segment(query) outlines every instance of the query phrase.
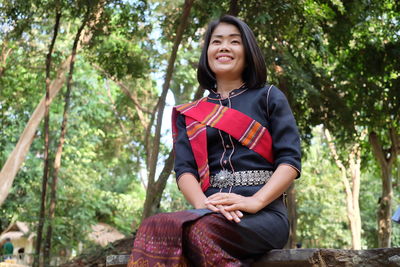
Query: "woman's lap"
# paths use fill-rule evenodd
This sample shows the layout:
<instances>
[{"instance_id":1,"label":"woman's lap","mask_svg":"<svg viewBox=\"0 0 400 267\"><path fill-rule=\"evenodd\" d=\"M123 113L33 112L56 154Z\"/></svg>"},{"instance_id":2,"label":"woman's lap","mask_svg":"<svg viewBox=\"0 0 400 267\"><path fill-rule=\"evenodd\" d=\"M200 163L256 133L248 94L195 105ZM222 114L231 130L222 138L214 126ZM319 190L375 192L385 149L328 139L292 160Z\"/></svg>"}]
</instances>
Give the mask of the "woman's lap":
<instances>
[{"instance_id":1,"label":"woman's lap","mask_svg":"<svg viewBox=\"0 0 400 267\"><path fill-rule=\"evenodd\" d=\"M170 213L161 213L146 219L140 227L136 237L129 266L139 266L146 262L150 266L160 263L169 266L185 266L190 259L190 266L209 266L217 264L224 266L241 266L246 265L243 260L257 256L271 249L283 246L286 241L288 232L288 224L285 216L274 210L265 209L256 214L248 214L244 216L239 224L227 220L221 214L213 213L208 210L192 210Z\"/></svg>"}]
</instances>

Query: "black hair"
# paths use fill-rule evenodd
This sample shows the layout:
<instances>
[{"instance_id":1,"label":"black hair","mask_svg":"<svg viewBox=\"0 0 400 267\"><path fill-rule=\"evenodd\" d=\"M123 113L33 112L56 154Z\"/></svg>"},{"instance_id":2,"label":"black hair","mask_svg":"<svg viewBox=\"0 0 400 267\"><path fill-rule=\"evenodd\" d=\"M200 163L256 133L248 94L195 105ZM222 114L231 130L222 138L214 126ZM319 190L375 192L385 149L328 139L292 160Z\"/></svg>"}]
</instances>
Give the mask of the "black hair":
<instances>
[{"instance_id":1,"label":"black hair","mask_svg":"<svg viewBox=\"0 0 400 267\"><path fill-rule=\"evenodd\" d=\"M203 89L213 89L216 84L216 79L214 74L210 68L208 63L207 52L212 34L216 27L221 23L227 23L236 26L240 32L244 47L245 55L245 68L242 74L242 78L245 83L246 87L250 89L255 88L260 88L264 86L266 82L266 66L263 56L252 31L246 23L236 17L229 15L225 15L220 18L211 22L208 26L204 39L204 43L197 71L197 79Z\"/></svg>"}]
</instances>

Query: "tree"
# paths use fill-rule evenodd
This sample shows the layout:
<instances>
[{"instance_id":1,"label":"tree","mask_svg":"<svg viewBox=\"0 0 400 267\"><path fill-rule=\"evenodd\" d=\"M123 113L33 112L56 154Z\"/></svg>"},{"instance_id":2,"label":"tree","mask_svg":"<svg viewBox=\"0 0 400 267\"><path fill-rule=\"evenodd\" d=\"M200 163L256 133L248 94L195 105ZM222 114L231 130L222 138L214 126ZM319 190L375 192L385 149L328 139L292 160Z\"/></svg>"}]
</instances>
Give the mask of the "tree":
<instances>
[{"instance_id":1,"label":"tree","mask_svg":"<svg viewBox=\"0 0 400 267\"><path fill-rule=\"evenodd\" d=\"M349 221L352 238L352 249L359 250L361 249L361 217L359 203L359 196L361 177L361 148L360 144L363 137L361 136L360 141L356 142L352 145L348 154L348 159L344 162L339 155L329 130L325 129L325 136L327 140L331 154L334 159L337 166L341 172L341 179L345 188L346 198L347 216ZM341 153L345 155L345 152Z\"/></svg>"},{"instance_id":2,"label":"tree","mask_svg":"<svg viewBox=\"0 0 400 267\"><path fill-rule=\"evenodd\" d=\"M386 151L374 131L370 133L369 138L372 148L372 150L379 164L381 170L382 188L382 195L379 200L380 208L378 211L378 221L379 247L390 247L391 233L392 232L391 225L392 204L393 196L393 192L392 171L394 163L400 153L400 139L399 135L394 128L389 128L391 145Z\"/></svg>"},{"instance_id":3,"label":"tree","mask_svg":"<svg viewBox=\"0 0 400 267\"><path fill-rule=\"evenodd\" d=\"M55 43L58 34L61 16L61 11L59 10L60 6L57 6L55 20L53 37L51 42L49 46L49 50L46 57L46 71L45 102L44 125L44 166L42 182L41 205L38 225L36 242L35 249L35 255L33 265L35 267L39 266L40 258L40 253L44 223L45 218L46 198L48 180L49 170L49 164L50 160L49 155L49 125L50 115L49 111L50 107L50 87L51 79L50 75L53 50ZM49 262L45 262L46 267Z\"/></svg>"}]
</instances>

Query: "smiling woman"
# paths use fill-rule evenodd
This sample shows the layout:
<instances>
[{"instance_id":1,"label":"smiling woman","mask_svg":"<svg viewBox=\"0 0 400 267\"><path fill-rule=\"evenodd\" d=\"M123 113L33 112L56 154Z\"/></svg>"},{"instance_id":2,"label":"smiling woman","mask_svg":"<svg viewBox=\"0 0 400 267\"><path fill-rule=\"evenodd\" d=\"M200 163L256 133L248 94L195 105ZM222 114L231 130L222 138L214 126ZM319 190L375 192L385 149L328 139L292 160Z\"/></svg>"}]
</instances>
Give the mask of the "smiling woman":
<instances>
[{"instance_id":1,"label":"smiling woman","mask_svg":"<svg viewBox=\"0 0 400 267\"><path fill-rule=\"evenodd\" d=\"M218 87L223 94L222 96L226 97L232 87L238 88L243 82L242 75L245 65L245 54L241 36L238 28L231 24L224 23L220 23L216 28L213 33L208 47L207 54L208 63L210 68L216 77L217 80L228 86L227 88Z\"/></svg>"},{"instance_id":2,"label":"smiling woman","mask_svg":"<svg viewBox=\"0 0 400 267\"><path fill-rule=\"evenodd\" d=\"M288 238L289 228L286 209L282 195L295 178L300 176L300 141L295 120L285 97L281 91L272 85L266 85L266 69L263 57L252 32L246 24L237 18L226 15L215 21L211 22L206 33L198 70L198 80L201 86L210 92L208 96L192 103L184 104L174 108L172 126L174 139L175 169L178 185L183 194L195 209L186 211L159 214L144 220L136 235L129 266L247 266L255 259L267 251L284 246Z\"/></svg>"}]
</instances>

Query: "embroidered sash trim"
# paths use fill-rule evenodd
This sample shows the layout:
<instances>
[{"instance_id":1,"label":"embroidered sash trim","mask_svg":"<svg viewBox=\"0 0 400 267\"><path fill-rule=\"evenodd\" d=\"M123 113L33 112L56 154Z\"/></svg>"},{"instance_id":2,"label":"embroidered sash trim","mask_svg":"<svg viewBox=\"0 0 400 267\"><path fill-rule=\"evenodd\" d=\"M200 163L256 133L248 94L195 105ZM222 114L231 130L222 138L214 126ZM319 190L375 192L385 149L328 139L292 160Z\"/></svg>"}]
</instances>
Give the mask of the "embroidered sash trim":
<instances>
[{"instance_id":1,"label":"embroidered sash trim","mask_svg":"<svg viewBox=\"0 0 400 267\"><path fill-rule=\"evenodd\" d=\"M187 133L198 169L202 190L204 191L210 186L207 147L206 126L214 127L227 133L236 139L243 145L254 151L273 164L272 139L267 129L258 122L254 120L250 117L237 110L213 103L207 102L206 97L197 101L177 106L173 110L172 126L174 143L177 135L177 131L176 120L179 114L185 115L186 129Z\"/></svg>"}]
</instances>

